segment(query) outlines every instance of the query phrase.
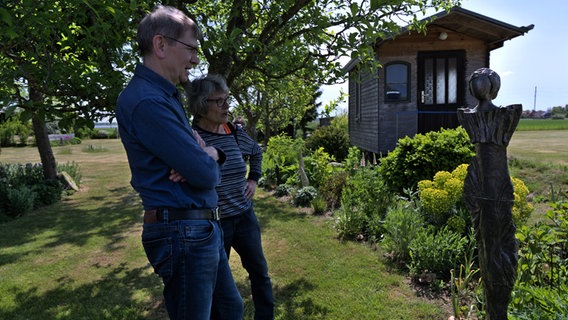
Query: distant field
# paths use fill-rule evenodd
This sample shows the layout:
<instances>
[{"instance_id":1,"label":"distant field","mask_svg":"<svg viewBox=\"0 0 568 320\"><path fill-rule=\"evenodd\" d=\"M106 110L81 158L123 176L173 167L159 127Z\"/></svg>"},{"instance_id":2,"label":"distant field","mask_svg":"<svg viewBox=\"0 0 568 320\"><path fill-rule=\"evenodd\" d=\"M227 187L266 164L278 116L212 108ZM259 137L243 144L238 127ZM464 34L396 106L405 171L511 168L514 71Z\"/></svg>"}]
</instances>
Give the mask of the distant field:
<instances>
[{"instance_id":1,"label":"distant field","mask_svg":"<svg viewBox=\"0 0 568 320\"><path fill-rule=\"evenodd\" d=\"M545 163L550 163L568 165L568 130L542 130L527 131L517 130L513 135L507 151L509 155L524 159Z\"/></svg>"},{"instance_id":2,"label":"distant field","mask_svg":"<svg viewBox=\"0 0 568 320\"><path fill-rule=\"evenodd\" d=\"M568 119L557 120L547 119L521 119L517 128L517 131L530 131L551 130L568 130Z\"/></svg>"}]
</instances>

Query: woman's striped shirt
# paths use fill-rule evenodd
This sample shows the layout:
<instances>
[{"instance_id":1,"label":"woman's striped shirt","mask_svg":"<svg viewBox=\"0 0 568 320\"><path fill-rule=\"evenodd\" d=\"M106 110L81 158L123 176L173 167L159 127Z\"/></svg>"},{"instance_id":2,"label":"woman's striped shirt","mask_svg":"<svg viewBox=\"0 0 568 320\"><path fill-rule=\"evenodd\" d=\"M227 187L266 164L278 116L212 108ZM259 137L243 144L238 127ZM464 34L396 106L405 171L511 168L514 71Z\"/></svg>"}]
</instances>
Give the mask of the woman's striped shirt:
<instances>
[{"instance_id":1,"label":"woman's striped shirt","mask_svg":"<svg viewBox=\"0 0 568 320\"><path fill-rule=\"evenodd\" d=\"M244 190L247 179L258 181L261 176L262 160L262 149L243 129L234 127L231 123L228 126L233 132L223 134L208 132L196 125L194 127L202 138L208 145L213 146L223 151L226 156L226 160L224 164L221 168L221 182L216 188L219 197L218 204L222 218L237 215L247 210L252 206L252 202L244 197ZM247 164L245 159L248 159L249 167L247 178Z\"/></svg>"}]
</instances>

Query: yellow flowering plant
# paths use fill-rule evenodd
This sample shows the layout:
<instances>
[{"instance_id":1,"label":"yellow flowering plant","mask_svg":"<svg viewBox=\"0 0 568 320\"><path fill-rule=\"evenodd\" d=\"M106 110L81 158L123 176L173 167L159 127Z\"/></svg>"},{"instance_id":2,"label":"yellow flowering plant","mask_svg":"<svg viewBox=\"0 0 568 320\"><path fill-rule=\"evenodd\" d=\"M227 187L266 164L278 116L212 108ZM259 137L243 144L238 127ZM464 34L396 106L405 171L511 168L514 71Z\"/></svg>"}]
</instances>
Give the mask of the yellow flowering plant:
<instances>
[{"instance_id":1,"label":"yellow flowering plant","mask_svg":"<svg viewBox=\"0 0 568 320\"><path fill-rule=\"evenodd\" d=\"M441 225L445 224L450 217L456 216L456 212L463 208L463 187L465 178L467 174L468 164L461 164L451 172L444 171L440 171L435 174L432 180L422 180L418 182L418 193L424 209L427 214L431 216L429 220L436 222ZM524 224L528 219L533 210L533 206L528 201L529 190L521 179L511 177L514 188L514 192L513 219L516 225Z\"/></svg>"}]
</instances>

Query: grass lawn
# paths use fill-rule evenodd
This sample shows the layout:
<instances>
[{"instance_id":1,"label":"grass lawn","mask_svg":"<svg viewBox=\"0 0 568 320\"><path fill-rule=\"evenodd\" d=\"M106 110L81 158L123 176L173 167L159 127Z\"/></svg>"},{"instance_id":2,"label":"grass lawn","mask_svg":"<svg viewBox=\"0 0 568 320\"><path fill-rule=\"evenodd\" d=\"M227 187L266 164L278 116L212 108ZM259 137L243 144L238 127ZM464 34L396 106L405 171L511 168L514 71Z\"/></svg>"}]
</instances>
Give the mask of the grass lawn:
<instances>
[{"instance_id":1,"label":"grass lawn","mask_svg":"<svg viewBox=\"0 0 568 320\"><path fill-rule=\"evenodd\" d=\"M83 176L81 191L57 204L34 212L11 222L0 224L0 319L167 319L161 299L161 283L148 264L140 242L142 209L138 197L129 185L130 172L122 146L118 140L90 140L74 146L53 147L58 163L78 162ZM449 311L443 300L429 300L417 296L409 286L406 278L384 264L380 253L358 243L338 241L328 219L310 215L307 210L294 208L260 190L256 197L256 209L263 231L263 242L274 287L277 319L447 319ZM0 162L13 163L40 162L36 147L2 148ZM234 275L245 302L246 319L252 319L252 303L246 275L235 252L231 258Z\"/></svg>"}]
</instances>

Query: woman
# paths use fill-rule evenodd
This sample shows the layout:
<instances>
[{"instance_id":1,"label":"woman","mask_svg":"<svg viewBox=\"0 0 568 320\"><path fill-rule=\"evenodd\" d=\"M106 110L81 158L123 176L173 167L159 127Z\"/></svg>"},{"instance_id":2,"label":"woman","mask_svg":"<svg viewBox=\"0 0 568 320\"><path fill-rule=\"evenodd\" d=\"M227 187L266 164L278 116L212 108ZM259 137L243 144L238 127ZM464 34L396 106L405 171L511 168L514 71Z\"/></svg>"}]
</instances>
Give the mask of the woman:
<instances>
[{"instance_id":1,"label":"woman","mask_svg":"<svg viewBox=\"0 0 568 320\"><path fill-rule=\"evenodd\" d=\"M255 319L274 319L274 306L271 281L268 275L268 268L263 252L261 242L260 227L253 208L252 199L256 189L258 180L261 176L262 150L258 144L240 127L236 127L228 121L229 112L229 90L224 79L217 75L210 75L194 80L186 89L189 111L194 117L193 127L206 143L224 151L226 158L225 164L221 169L221 183L216 189L219 196L218 204L220 211L222 228L224 232L224 245L227 255L230 256L231 246L239 254L243 267L247 270L251 284L251 290L255 307ZM247 165L245 159L248 159L250 169L247 177ZM215 300L212 314L215 315Z\"/></svg>"}]
</instances>

